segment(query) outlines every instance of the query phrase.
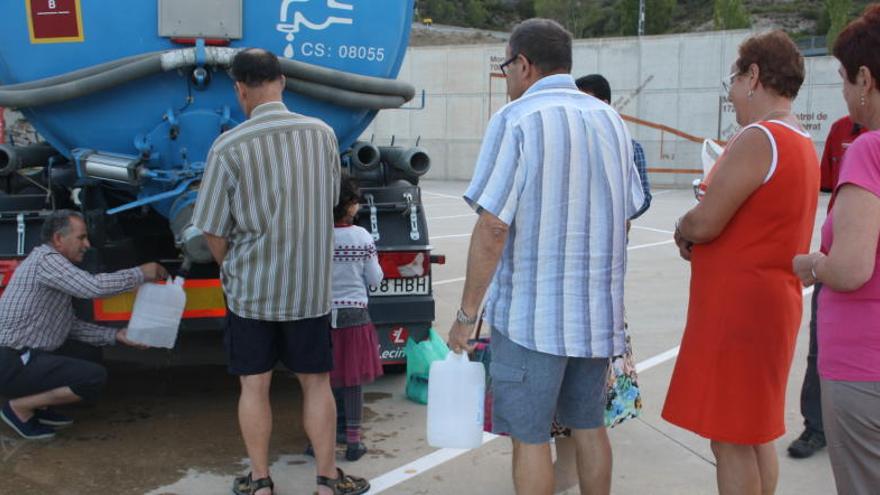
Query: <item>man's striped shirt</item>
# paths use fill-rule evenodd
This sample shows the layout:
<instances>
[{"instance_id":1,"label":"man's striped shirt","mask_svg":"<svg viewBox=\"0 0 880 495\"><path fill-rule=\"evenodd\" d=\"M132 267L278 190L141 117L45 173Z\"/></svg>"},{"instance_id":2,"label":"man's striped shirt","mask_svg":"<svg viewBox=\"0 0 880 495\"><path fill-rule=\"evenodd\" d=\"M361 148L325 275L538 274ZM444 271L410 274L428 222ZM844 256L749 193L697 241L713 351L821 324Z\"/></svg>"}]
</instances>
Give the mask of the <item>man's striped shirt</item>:
<instances>
[{"instance_id":1,"label":"man's striped shirt","mask_svg":"<svg viewBox=\"0 0 880 495\"><path fill-rule=\"evenodd\" d=\"M509 236L486 299L486 319L493 327L526 348L550 354L575 357L606 357L623 353L623 283L626 260L626 221L643 203L639 175L634 166L631 136L621 118L610 106L579 91L570 75L552 75L539 80L520 98L506 105L492 117L485 135L472 181L464 197L473 208L486 210L510 226Z\"/></svg>"},{"instance_id":2,"label":"man's striped shirt","mask_svg":"<svg viewBox=\"0 0 880 495\"><path fill-rule=\"evenodd\" d=\"M332 129L320 120L289 112L281 101L257 106L247 121L219 137L211 148L193 217L193 225L207 233L228 239L230 248L220 270L229 309L238 316L267 321L289 321L322 316L330 312L330 274L333 249L333 209L339 199L340 161L337 141Z\"/></svg>"}]
</instances>

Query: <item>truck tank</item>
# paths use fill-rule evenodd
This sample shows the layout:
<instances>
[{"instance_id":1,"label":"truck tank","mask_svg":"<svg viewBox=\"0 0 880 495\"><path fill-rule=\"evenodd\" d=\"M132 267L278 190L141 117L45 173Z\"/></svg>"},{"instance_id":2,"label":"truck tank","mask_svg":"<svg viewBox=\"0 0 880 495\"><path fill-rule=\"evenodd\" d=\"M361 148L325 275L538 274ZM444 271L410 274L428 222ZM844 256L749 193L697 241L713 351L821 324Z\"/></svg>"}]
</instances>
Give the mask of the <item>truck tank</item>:
<instances>
[{"instance_id":1,"label":"truck tank","mask_svg":"<svg viewBox=\"0 0 880 495\"><path fill-rule=\"evenodd\" d=\"M39 213L62 207L78 207L86 216L94 251L87 259L88 270L111 270L153 259L180 261L181 268L205 287L217 288L216 269L200 235L189 223L209 147L219 135L244 120L226 71L237 49L261 47L278 55L288 83L284 101L292 111L320 118L334 128L348 169L387 170L389 174L369 184L383 188L392 180L416 185L425 161L420 150L391 149L386 160L377 146L361 143L349 150L380 109L400 108L414 96L413 86L395 80L406 50L415 0L149 0L127 2L104 0L20 0L5 5L0 20L0 105L21 111L50 146L0 146L0 218L15 223L2 254L24 255L37 241ZM95 320L112 320L112 314L126 315L124 304L96 305ZM219 316L219 310L195 310L191 315ZM426 231L419 248L427 249Z\"/></svg>"}]
</instances>

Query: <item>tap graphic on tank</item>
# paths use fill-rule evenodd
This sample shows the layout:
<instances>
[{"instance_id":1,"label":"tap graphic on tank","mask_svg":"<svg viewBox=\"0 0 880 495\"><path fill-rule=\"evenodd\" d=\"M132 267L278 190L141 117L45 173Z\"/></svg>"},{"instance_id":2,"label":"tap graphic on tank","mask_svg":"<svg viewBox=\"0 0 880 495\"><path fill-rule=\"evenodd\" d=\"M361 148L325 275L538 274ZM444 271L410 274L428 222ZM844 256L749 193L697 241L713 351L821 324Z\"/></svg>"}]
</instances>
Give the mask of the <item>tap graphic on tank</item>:
<instances>
[{"instance_id":1,"label":"tap graphic on tank","mask_svg":"<svg viewBox=\"0 0 880 495\"><path fill-rule=\"evenodd\" d=\"M295 54L293 46L293 42L295 38L295 34L300 32L301 27L317 31L323 30L335 24L352 25L354 20L350 17L344 17L333 15L329 15L321 22L315 22L307 18L302 12L295 10L291 19L290 10L294 3L307 3L312 0L283 0L280 7L280 21L277 25L277 30L286 34L287 45L283 51L285 58L293 58ZM354 11L353 5L349 3L344 3L338 0L326 0L326 8L338 11Z\"/></svg>"}]
</instances>

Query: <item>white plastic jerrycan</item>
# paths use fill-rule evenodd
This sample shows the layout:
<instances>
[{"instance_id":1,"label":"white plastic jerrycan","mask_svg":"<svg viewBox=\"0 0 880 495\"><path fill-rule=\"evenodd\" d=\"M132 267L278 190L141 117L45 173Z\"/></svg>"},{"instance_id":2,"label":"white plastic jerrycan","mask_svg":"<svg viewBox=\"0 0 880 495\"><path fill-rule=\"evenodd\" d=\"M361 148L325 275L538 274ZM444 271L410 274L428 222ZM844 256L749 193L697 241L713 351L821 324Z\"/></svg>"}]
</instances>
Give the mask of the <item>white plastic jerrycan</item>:
<instances>
[{"instance_id":1,"label":"white plastic jerrycan","mask_svg":"<svg viewBox=\"0 0 880 495\"><path fill-rule=\"evenodd\" d=\"M176 276L173 281L169 278L165 284L146 283L140 287L136 296L131 319L128 326L127 337L131 341L153 347L173 348L175 344L181 319L186 303L186 296L183 289L184 279Z\"/></svg>"},{"instance_id":2,"label":"white plastic jerrycan","mask_svg":"<svg viewBox=\"0 0 880 495\"><path fill-rule=\"evenodd\" d=\"M427 440L432 447L454 448L475 448L481 445L483 436L485 389L485 369L481 363L471 362L465 353L449 352L445 360L434 361L430 367L428 383L427 422Z\"/></svg>"}]
</instances>

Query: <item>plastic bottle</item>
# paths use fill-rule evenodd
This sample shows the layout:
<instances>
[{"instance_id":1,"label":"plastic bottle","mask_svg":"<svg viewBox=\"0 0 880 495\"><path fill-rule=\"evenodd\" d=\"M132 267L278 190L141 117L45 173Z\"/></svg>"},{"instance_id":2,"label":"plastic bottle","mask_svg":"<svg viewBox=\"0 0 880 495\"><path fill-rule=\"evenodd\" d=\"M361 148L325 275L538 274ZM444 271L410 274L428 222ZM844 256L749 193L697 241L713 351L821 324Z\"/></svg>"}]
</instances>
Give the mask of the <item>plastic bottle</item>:
<instances>
[{"instance_id":1,"label":"plastic bottle","mask_svg":"<svg viewBox=\"0 0 880 495\"><path fill-rule=\"evenodd\" d=\"M436 361L431 364L428 382L427 427L427 440L432 447L456 448L476 448L482 444L485 391L485 369L481 363L470 362L466 354L449 352L445 360Z\"/></svg>"},{"instance_id":2,"label":"plastic bottle","mask_svg":"<svg viewBox=\"0 0 880 495\"><path fill-rule=\"evenodd\" d=\"M131 319L128 326L127 337L131 341L153 347L173 348L175 344L181 319L186 303L186 296L183 289L184 279L176 276L173 281L169 278L165 284L148 283L141 286L138 291L135 301Z\"/></svg>"}]
</instances>

